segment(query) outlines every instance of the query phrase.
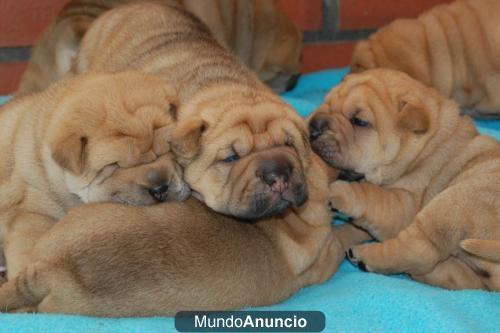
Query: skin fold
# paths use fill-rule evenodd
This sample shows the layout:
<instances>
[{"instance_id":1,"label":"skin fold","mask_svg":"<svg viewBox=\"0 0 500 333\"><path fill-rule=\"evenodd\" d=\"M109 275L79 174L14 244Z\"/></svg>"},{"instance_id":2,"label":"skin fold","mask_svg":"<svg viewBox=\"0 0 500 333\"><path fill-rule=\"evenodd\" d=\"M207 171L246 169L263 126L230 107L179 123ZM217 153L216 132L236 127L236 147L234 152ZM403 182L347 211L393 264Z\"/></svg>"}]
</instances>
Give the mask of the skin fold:
<instances>
[{"instance_id":1,"label":"skin fold","mask_svg":"<svg viewBox=\"0 0 500 333\"><path fill-rule=\"evenodd\" d=\"M500 86L500 32L497 27L500 16L500 2L493 0L459 0L449 4L437 6L414 19L399 19L377 31L366 40L357 43L353 55L351 65L353 73L375 68L388 68L402 71L423 83L433 87L444 95L457 101L461 108L462 113L485 118L500 118L500 97L498 93Z\"/></svg>"},{"instance_id":2,"label":"skin fold","mask_svg":"<svg viewBox=\"0 0 500 333\"><path fill-rule=\"evenodd\" d=\"M349 224L331 228L332 214L328 206L330 197L328 184L336 178L337 171L328 167L319 157L314 157L307 177L311 197L301 208L289 208L280 217L272 217L253 224L239 222L211 210L195 199L191 199L184 203L170 203L147 207L138 207L115 204L103 204L81 205L73 209L37 242L28 267L13 280L8 281L0 289L0 310L7 311L33 305L41 312L77 314L110 317L135 316L171 316L182 310L226 310L277 303L287 298L304 286L324 282L334 274L344 257L344 251L351 246L369 238L367 233Z\"/></svg>"},{"instance_id":3,"label":"skin fold","mask_svg":"<svg viewBox=\"0 0 500 333\"><path fill-rule=\"evenodd\" d=\"M302 35L298 27L283 13L277 8L274 0L177 0L147 0L162 5L177 3L204 22L221 45L234 54L262 80L278 93L291 89L297 82L301 63ZM83 37L95 19L107 11L120 5L145 2L141 0L71 0L63 7L54 21L42 34L34 48L28 67L23 75L17 94L23 94L42 90L60 79L69 72Z\"/></svg>"},{"instance_id":4,"label":"skin fold","mask_svg":"<svg viewBox=\"0 0 500 333\"><path fill-rule=\"evenodd\" d=\"M0 238L9 278L15 276L24 268L32 248L37 239L54 225L72 206L82 203L109 201L138 205L151 205L162 201L185 200L190 193L189 188L183 180L182 168L176 163L165 138L174 130L175 120L170 110L177 101L177 92L161 79L140 73L125 72L118 74L93 74L62 81L45 91L13 100L0 108L0 125L3 129L0 136Z\"/></svg>"},{"instance_id":5,"label":"skin fold","mask_svg":"<svg viewBox=\"0 0 500 333\"><path fill-rule=\"evenodd\" d=\"M457 105L434 90L421 84L403 73L385 69L378 69L350 75L327 95L325 103L314 114L309 121L313 149L330 165L365 175L366 182L338 181L331 185L332 206L355 218L353 223L370 232L381 243L365 244L352 247L349 252L350 259L365 270L387 274L404 272L423 282L451 289L479 288L499 291L497 243L500 239L500 144L494 138L480 135L469 118L460 116Z\"/></svg>"}]
</instances>

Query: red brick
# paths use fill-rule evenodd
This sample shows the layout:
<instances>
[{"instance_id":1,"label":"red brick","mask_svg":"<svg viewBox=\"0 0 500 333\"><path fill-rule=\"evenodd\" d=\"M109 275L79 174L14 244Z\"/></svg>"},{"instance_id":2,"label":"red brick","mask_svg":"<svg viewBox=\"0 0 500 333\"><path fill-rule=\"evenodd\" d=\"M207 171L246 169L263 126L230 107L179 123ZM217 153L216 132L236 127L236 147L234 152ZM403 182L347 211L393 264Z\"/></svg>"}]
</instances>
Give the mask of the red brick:
<instances>
[{"instance_id":1,"label":"red brick","mask_svg":"<svg viewBox=\"0 0 500 333\"><path fill-rule=\"evenodd\" d=\"M340 0L340 27L344 30L351 29L374 28L385 25L397 18L415 17L419 14L439 4L452 2L452 0L371 0Z\"/></svg>"},{"instance_id":2,"label":"red brick","mask_svg":"<svg viewBox=\"0 0 500 333\"><path fill-rule=\"evenodd\" d=\"M60 9L68 0L2 0L0 3L0 46L21 46L30 45L34 42L41 32L51 21Z\"/></svg>"},{"instance_id":3,"label":"red brick","mask_svg":"<svg viewBox=\"0 0 500 333\"><path fill-rule=\"evenodd\" d=\"M21 76L25 69L27 64L25 63L0 63L0 95L6 95L11 94L17 90Z\"/></svg>"},{"instance_id":4,"label":"red brick","mask_svg":"<svg viewBox=\"0 0 500 333\"><path fill-rule=\"evenodd\" d=\"M314 44L306 45L303 52L303 61L302 72L308 72L341 67L349 65L355 43L330 43L326 44Z\"/></svg>"},{"instance_id":5,"label":"red brick","mask_svg":"<svg viewBox=\"0 0 500 333\"><path fill-rule=\"evenodd\" d=\"M278 7L286 14L303 30L319 30L322 25L322 0L277 0Z\"/></svg>"}]
</instances>

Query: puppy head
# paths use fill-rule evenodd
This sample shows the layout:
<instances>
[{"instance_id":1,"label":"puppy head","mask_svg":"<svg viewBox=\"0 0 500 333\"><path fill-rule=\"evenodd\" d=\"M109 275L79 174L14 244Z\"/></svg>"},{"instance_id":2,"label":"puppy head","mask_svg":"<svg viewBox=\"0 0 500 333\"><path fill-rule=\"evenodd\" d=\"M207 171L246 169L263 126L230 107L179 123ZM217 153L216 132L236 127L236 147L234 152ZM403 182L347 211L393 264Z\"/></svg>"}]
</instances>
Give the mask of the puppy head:
<instances>
[{"instance_id":1,"label":"puppy head","mask_svg":"<svg viewBox=\"0 0 500 333\"><path fill-rule=\"evenodd\" d=\"M281 12L276 12L277 16L274 23L274 33L269 45L260 49L267 50L263 56L262 62L257 71L259 78L271 87L277 93L281 93L293 89L297 83L300 75L302 48L302 33L292 21ZM265 31L264 34L269 34L269 31Z\"/></svg>"},{"instance_id":2,"label":"puppy head","mask_svg":"<svg viewBox=\"0 0 500 333\"><path fill-rule=\"evenodd\" d=\"M96 74L84 75L65 82L65 93L57 105L49 120L44 145L51 175L63 180L64 185L68 191L84 202L111 201L142 205L152 204L160 201L185 199L190 192L182 177L182 170L174 161L170 151L169 138L175 124L177 97L177 93L161 79L138 73L131 72L116 74Z\"/></svg>"},{"instance_id":3,"label":"puppy head","mask_svg":"<svg viewBox=\"0 0 500 333\"><path fill-rule=\"evenodd\" d=\"M368 181L381 185L393 183L415 165L427 144L438 128L439 117L443 103L452 103L439 95L436 91L421 84L403 73L390 70L378 69L347 76L343 83L328 94L326 101L309 119L310 140L313 150L331 165L344 170L341 176L355 178L365 176ZM458 114L457 108L452 106L447 112Z\"/></svg>"},{"instance_id":4,"label":"puppy head","mask_svg":"<svg viewBox=\"0 0 500 333\"><path fill-rule=\"evenodd\" d=\"M185 167L185 178L195 194L211 208L221 213L245 219L256 219L281 213L286 207L303 205L307 197L307 188L304 177L304 170L308 167L310 160L310 148L308 143L305 123L295 113L292 109L285 105L275 97L271 100L260 100L257 96L250 103L244 99L238 99L225 105L221 104L218 98L202 104L207 113L201 113L201 117L189 117L179 121L172 143L172 147L179 160Z\"/></svg>"}]
</instances>

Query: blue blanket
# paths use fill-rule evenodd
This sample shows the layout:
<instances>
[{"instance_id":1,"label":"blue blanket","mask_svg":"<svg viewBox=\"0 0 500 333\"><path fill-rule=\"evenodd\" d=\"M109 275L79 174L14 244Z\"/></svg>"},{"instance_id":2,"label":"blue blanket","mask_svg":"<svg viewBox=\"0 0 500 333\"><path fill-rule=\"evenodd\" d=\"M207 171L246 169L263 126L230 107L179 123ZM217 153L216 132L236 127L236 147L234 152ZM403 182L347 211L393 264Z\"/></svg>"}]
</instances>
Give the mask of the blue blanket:
<instances>
[{"instance_id":1,"label":"blue blanket","mask_svg":"<svg viewBox=\"0 0 500 333\"><path fill-rule=\"evenodd\" d=\"M500 293L481 291L450 291L436 288L415 282L403 276L386 276L362 272L344 261L335 277L323 285L305 288L290 299L280 304L261 309L284 310L322 310L326 316L326 332L482 332L500 332ZM160 332L175 332L174 320L170 318L151 318L103 319L73 316L30 314L0 314L0 333L56 332L87 333L135 332L139 333ZM303 76L294 90L283 95L286 101L293 105L301 115L306 116L321 103L325 94L345 76L346 70L331 70ZM476 121L480 132L500 138L500 121Z\"/></svg>"}]
</instances>

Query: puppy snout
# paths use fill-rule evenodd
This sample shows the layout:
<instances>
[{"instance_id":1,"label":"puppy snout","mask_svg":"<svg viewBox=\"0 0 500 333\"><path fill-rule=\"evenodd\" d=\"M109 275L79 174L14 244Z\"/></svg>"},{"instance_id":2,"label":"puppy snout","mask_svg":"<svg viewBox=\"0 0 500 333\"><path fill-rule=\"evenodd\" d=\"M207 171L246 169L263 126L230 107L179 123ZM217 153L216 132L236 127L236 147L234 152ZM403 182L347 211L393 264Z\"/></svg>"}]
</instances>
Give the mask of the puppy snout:
<instances>
[{"instance_id":1,"label":"puppy snout","mask_svg":"<svg viewBox=\"0 0 500 333\"><path fill-rule=\"evenodd\" d=\"M297 85L300 75L300 73L299 73L291 76L287 82L286 87L286 91L290 91L291 90Z\"/></svg>"},{"instance_id":2,"label":"puppy snout","mask_svg":"<svg viewBox=\"0 0 500 333\"><path fill-rule=\"evenodd\" d=\"M152 197L158 201L162 202L166 201L169 188L170 187L166 184L162 184L153 188L148 189L148 191Z\"/></svg>"},{"instance_id":3,"label":"puppy snout","mask_svg":"<svg viewBox=\"0 0 500 333\"><path fill-rule=\"evenodd\" d=\"M293 170L293 166L291 162L283 158L277 158L271 160L265 161L259 169L258 168L257 174L266 184L270 186L273 191L283 193L288 187L289 181Z\"/></svg>"},{"instance_id":4,"label":"puppy snout","mask_svg":"<svg viewBox=\"0 0 500 333\"><path fill-rule=\"evenodd\" d=\"M310 141L314 141L317 139L327 130L328 126L328 122L324 117L316 116L310 122L309 127L309 131Z\"/></svg>"}]
</instances>

